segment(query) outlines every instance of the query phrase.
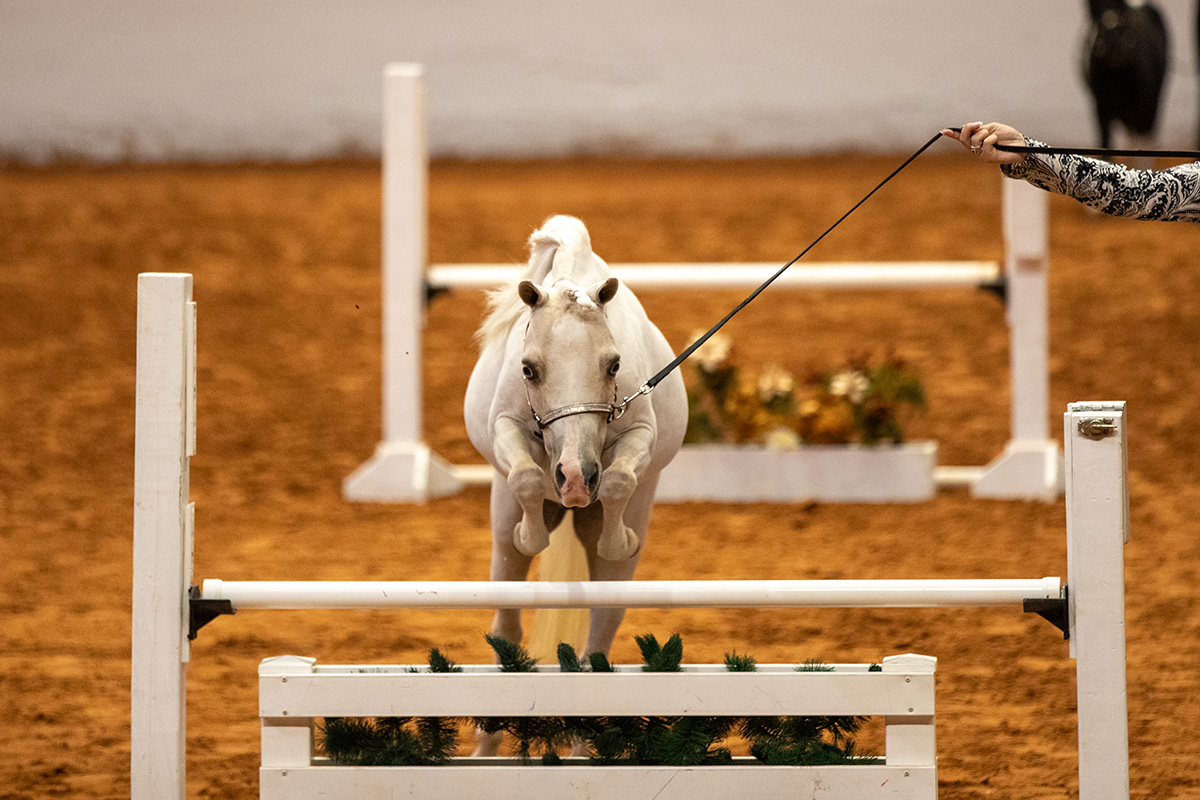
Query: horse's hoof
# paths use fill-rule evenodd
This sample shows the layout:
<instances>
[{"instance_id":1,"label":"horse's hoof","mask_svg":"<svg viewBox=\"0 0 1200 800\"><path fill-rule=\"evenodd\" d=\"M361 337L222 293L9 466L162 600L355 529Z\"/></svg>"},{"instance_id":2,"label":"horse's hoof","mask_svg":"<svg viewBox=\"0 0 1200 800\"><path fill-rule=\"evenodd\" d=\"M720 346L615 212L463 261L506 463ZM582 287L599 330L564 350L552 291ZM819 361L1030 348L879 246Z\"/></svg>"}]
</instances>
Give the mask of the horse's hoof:
<instances>
[{"instance_id":1,"label":"horse's hoof","mask_svg":"<svg viewBox=\"0 0 1200 800\"><path fill-rule=\"evenodd\" d=\"M637 555L641 546L641 541L632 529L622 526L621 534L610 537L601 537L597 547L597 552L600 557L609 561L626 561Z\"/></svg>"},{"instance_id":2,"label":"horse's hoof","mask_svg":"<svg viewBox=\"0 0 1200 800\"><path fill-rule=\"evenodd\" d=\"M547 548L549 544L549 531L545 532L544 535L530 535L524 522L518 522L514 529L513 536L514 547L522 554L530 557L535 556Z\"/></svg>"}]
</instances>

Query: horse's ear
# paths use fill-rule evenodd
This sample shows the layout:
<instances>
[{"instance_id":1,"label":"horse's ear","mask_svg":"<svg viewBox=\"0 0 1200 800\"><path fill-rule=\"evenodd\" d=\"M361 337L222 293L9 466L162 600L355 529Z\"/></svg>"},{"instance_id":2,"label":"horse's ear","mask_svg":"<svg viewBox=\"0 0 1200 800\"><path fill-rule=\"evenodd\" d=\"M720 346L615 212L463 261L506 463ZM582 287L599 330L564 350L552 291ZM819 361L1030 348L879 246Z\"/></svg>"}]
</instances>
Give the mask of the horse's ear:
<instances>
[{"instance_id":1,"label":"horse's ear","mask_svg":"<svg viewBox=\"0 0 1200 800\"><path fill-rule=\"evenodd\" d=\"M620 285L617 277L610 277L604 282L593 287L589 294L593 301L600 305L604 305L612 299Z\"/></svg>"},{"instance_id":2,"label":"horse's ear","mask_svg":"<svg viewBox=\"0 0 1200 800\"><path fill-rule=\"evenodd\" d=\"M524 280L519 283L517 288L519 296L524 303L534 309L543 302L545 297L541 290L531 281Z\"/></svg>"}]
</instances>

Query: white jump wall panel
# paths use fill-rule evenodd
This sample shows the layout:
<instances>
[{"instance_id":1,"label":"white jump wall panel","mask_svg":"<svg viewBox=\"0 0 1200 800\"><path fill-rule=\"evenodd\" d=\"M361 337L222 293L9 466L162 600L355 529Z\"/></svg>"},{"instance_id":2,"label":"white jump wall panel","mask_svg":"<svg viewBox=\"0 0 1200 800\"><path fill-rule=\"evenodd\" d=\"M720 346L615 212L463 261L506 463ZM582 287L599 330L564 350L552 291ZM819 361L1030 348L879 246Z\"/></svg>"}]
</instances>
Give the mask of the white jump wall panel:
<instances>
[{"instance_id":1,"label":"white jump wall panel","mask_svg":"<svg viewBox=\"0 0 1200 800\"><path fill-rule=\"evenodd\" d=\"M644 673L630 666L616 674L543 672L538 674L501 673L495 666L470 668L466 674L411 673L406 667L317 666L313 659L288 656L265 660L259 669L263 748L260 797L271 800L326 797L452 797L464 800L519 796L666 798L681 800L717 800L733 796L778 797L818 797L837 800L934 800L937 787L934 687L936 658L909 654L884 658L881 672L870 672L866 665L835 665L834 672L797 672L794 665L765 665L756 672L731 673L711 665L685 668L682 673ZM573 761L554 767L522 764L514 759L457 759L438 767L340 767L313 760L311 739L302 726L318 716L502 716L647 715L883 715L886 721L884 763L826 767L771 767L746 758L720 767L599 766Z\"/></svg>"}]
</instances>

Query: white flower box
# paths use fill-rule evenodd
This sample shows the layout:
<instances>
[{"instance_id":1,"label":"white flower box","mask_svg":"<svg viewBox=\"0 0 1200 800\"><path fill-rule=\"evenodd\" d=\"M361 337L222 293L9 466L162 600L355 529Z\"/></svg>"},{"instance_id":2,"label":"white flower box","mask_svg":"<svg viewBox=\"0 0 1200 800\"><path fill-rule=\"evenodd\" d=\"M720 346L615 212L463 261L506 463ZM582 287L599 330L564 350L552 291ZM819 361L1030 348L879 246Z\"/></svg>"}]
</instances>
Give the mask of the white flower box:
<instances>
[{"instance_id":1,"label":"white flower box","mask_svg":"<svg viewBox=\"0 0 1200 800\"><path fill-rule=\"evenodd\" d=\"M656 500L664 502L706 501L733 502L912 502L928 500L935 494L934 468L937 462L937 442L920 441L900 444L866 445L813 445L791 450L768 449L759 445L708 444L684 446L660 477Z\"/></svg>"},{"instance_id":2,"label":"white flower box","mask_svg":"<svg viewBox=\"0 0 1200 800\"><path fill-rule=\"evenodd\" d=\"M757 672L727 672L723 665L691 665L676 673L642 673L639 667L619 667L617 674L577 673L500 673L496 667L467 666L462 674L413 673L408 666L319 666L314 659L287 656L263 660L259 670L260 711L262 727L261 800L304 800L319 798L453 798L459 800L538 797L621 798L628 800L723 800L730 797L819 797L829 800L936 800L937 760L934 694L936 658L907 654L884 658L881 673L864 664L832 665L831 672L797 672L794 665L760 665ZM781 715L865 715L885 718L885 754L859 764L831 766L767 766L751 758L738 758L732 765L687 767L595 765L573 759L561 767L524 764L515 758L455 759L443 766L367 767L333 765L314 755L314 718L336 716L575 716L664 715L738 716Z\"/></svg>"}]
</instances>

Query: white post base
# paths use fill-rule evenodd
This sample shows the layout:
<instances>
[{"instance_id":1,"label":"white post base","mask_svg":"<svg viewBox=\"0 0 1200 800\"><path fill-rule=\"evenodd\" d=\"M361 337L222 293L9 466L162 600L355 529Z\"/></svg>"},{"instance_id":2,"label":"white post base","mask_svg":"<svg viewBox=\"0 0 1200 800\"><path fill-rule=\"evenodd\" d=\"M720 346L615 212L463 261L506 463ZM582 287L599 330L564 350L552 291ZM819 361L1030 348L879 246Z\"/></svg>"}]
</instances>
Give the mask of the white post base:
<instances>
[{"instance_id":1,"label":"white post base","mask_svg":"<svg viewBox=\"0 0 1200 800\"><path fill-rule=\"evenodd\" d=\"M1014 440L1008 442L1004 451L985 468L983 475L972 485L972 493L975 497L999 499L1040 499L1046 502L1053 502L1062 494L1064 483L1063 455L1055 441L1030 441Z\"/></svg>"},{"instance_id":2,"label":"white post base","mask_svg":"<svg viewBox=\"0 0 1200 800\"><path fill-rule=\"evenodd\" d=\"M452 494L461 490L464 484L453 475L453 467L424 444L401 442L380 442L372 456L343 481L343 495L347 500L362 502L422 502L430 498Z\"/></svg>"}]
</instances>

